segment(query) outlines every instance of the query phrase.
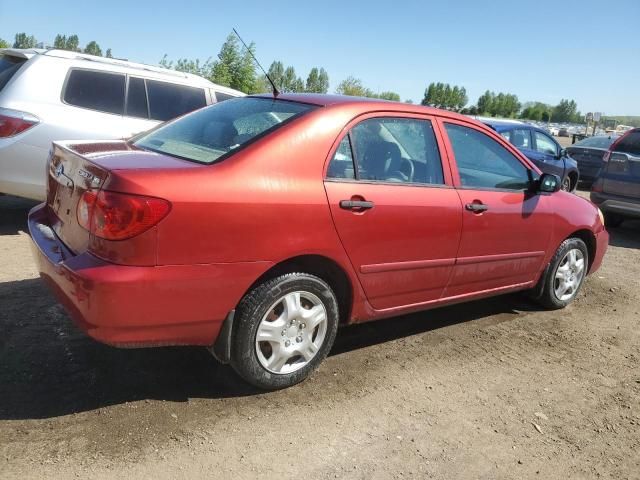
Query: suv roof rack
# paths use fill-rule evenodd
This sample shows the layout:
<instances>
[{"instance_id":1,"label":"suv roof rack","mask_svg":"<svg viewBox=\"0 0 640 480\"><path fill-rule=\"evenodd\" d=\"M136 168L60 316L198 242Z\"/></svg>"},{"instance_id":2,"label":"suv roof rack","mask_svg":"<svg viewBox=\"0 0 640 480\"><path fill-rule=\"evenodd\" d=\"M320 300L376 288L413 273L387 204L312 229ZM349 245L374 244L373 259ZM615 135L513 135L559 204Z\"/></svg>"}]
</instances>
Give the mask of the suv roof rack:
<instances>
[{"instance_id":1,"label":"suv roof rack","mask_svg":"<svg viewBox=\"0 0 640 480\"><path fill-rule=\"evenodd\" d=\"M54 49L49 50L35 52L36 53L49 56L87 61L101 64L118 66L157 73L178 78L202 78L195 75L168 69L120 59L102 57L64 50Z\"/></svg>"}]
</instances>

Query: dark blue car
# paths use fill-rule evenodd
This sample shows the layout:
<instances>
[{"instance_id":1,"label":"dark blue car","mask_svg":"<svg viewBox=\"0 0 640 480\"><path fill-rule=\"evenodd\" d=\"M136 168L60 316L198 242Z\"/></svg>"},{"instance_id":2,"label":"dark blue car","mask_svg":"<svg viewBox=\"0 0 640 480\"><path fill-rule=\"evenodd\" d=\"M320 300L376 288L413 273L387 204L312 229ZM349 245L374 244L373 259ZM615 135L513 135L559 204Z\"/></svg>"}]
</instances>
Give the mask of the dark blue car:
<instances>
[{"instance_id":1,"label":"dark blue car","mask_svg":"<svg viewBox=\"0 0 640 480\"><path fill-rule=\"evenodd\" d=\"M558 143L555 139L545 131L534 126L525 123L483 119L482 121L500 134L514 145L534 163L542 172L554 174L562 179L562 189L571 192L575 191L579 178L579 173L577 164Z\"/></svg>"}]
</instances>

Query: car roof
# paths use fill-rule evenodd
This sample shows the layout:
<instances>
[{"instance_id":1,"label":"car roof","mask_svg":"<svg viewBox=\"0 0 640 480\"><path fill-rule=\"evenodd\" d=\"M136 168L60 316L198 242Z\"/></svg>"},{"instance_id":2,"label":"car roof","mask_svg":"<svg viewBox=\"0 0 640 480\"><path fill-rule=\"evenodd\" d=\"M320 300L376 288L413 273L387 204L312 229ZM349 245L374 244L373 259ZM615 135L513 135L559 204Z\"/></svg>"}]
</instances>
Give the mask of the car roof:
<instances>
[{"instance_id":1,"label":"car roof","mask_svg":"<svg viewBox=\"0 0 640 480\"><path fill-rule=\"evenodd\" d=\"M395 111L401 113L418 113L442 116L477 124L479 123L470 117L446 110L425 106L373 98L341 95L306 93L279 93L277 99L281 100L292 101L325 107L350 106L359 108L363 111L373 111L377 110L386 111ZM251 96L262 98L273 98L272 94L265 93Z\"/></svg>"},{"instance_id":2,"label":"car roof","mask_svg":"<svg viewBox=\"0 0 640 480\"><path fill-rule=\"evenodd\" d=\"M0 49L0 54L5 54L28 59L39 56L58 58L73 61L87 62L88 69L91 65L106 68L113 67L114 71L121 72L127 69L126 73L134 74L138 71L140 75L150 75L158 79L183 83L186 79L190 85L206 88L215 88L215 90L235 96L243 96L243 93L230 88L215 84L203 77L189 73L174 70L161 67L134 62L122 59L104 57L58 49L41 49L37 48L27 49L18 49L9 48L5 49Z\"/></svg>"},{"instance_id":3,"label":"car roof","mask_svg":"<svg viewBox=\"0 0 640 480\"><path fill-rule=\"evenodd\" d=\"M516 128L525 128L549 134L542 129L534 125L518 121L500 120L491 120L482 122L494 129L496 132L502 132Z\"/></svg>"}]
</instances>

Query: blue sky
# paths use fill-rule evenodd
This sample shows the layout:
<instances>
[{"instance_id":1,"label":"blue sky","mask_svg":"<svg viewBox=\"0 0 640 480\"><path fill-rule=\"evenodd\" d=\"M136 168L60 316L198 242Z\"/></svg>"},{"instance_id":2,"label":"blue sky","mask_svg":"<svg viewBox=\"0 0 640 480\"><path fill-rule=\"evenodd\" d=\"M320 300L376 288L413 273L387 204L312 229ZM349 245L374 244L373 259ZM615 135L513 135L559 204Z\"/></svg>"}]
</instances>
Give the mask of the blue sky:
<instances>
[{"instance_id":1,"label":"blue sky","mask_svg":"<svg viewBox=\"0 0 640 480\"><path fill-rule=\"evenodd\" d=\"M402 98L420 101L429 82L437 81L466 86L472 104L487 89L517 94L521 101L538 100L554 104L562 98L575 98L581 111L600 111L613 115L640 115L640 0L596 1L592 0L484 1L363 1L275 2L246 0L242 2L147 1L65 2L31 0L18 7L14 1L0 0L0 37L11 41L16 32L24 31L50 44L57 33L79 35L81 46L95 39L105 51L110 46L115 56L156 65L165 52L172 59L183 57L206 59L216 54L232 27L236 27L247 41L256 41L258 57L266 67L275 59L294 66L304 79L312 66L322 66L329 72L332 91L339 81L350 75L360 78L366 86L376 91L389 90L398 92Z\"/></svg>"}]
</instances>

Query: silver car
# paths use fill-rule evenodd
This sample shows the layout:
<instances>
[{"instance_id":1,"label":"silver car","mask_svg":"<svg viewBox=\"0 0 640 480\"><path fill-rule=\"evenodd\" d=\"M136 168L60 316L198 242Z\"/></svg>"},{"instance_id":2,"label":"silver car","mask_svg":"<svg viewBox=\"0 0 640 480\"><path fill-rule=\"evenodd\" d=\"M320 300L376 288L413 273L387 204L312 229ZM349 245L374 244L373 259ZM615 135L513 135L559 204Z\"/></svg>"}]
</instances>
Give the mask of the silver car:
<instances>
[{"instance_id":1,"label":"silver car","mask_svg":"<svg viewBox=\"0 0 640 480\"><path fill-rule=\"evenodd\" d=\"M201 107L244 94L238 91L214 84L199 76L121 60L99 57L61 50L19 49L0 49L0 193L40 200L45 199L45 165L52 141L70 139L123 139L149 129L160 123Z\"/></svg>"}]
</instances>

